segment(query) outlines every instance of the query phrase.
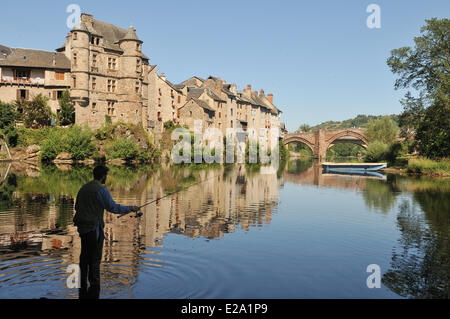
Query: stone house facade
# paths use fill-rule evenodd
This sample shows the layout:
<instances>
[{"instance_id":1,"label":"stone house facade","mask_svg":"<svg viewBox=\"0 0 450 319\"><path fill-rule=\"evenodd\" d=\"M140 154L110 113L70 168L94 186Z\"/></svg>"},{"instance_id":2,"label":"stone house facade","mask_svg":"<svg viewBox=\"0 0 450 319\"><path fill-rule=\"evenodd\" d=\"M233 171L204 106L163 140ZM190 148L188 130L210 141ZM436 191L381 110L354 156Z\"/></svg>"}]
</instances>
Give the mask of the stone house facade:
<instances>
[{"instance_id":1,"label":"stone house facade","mask_svg":"<svg viewBox=\"0 0 450 319\"><path fill-rule=\"evenodd\" d=\"M150 133L158 141L164 129L164 123L172 121L176 124L186 125L193 130L193 124L196 119L203 121L203 130L212 127L219 129L225 137L228 128L241 129L245 131L254 130L269 141L269 132L261 132L262 128L281 127L280 119L281 111L273 104L273 94L266 95L262 89L259 93L252 90L251 85L239 92L235 84L230 84L220 78L211 76L206 79L194 76L178 84L171 83L164 74L158 74L157 66L150 65L148 57L142 53L143 42L139 39L134 28L124 29L115 25L97 20L91 14L82 14L79 22L67 36L64 45L52 52L24 49L16 49L0 46L0 99L8 102L21 98L29 99L34 95L41 93L49 97L52 111L56 113L59 107L58 100L64 89L70 89L71 97L75 105L76 124L87 125L94 130L109 122L124 122L140 125Z\"/></svg>"},{"instance_id":2,"label":"stone house facade","mask_svg":"<svg viewBox=\"0 0 450 319\"><path fill-rule=\"evenodd\" d=\"M0 101L10 103L20 99L30 100L36 95L41 94L49 98L49 105L53 113L57 113L60 109L58 99L66 89L70 89L70 62L64 54L38 50L15 48L11 48L0 45Z\"/></svg>"},{"instance_id":3,"label":"stone house facade","mask_svg":"<svg viewBox=\"0 0 450 319\"><path fill-rule=\"evenodd\" d=\"M65 44L56 51L65 54L71 63L71 97L75 104L76 124L85 124L94 129L110 121L114 123L120 121L148 127L148 84L149 58L142 53L142 41L137 37L135 29L131 27L127 30L114 25L96 20L90 14L82 14L80 21L66 38Z\"/></svg>"},{"instance_id":4,"label":"stone house facade","mask_svg":"<svg viewBox=\"0 0 450 319\"><path fill-rule=\"evenodd\" d=\"M156 140L164 129L164 123L171 121L178 125L179 121L179 110L186 102L186 93L182 91L182 86L177 86L168 81L164 74L158 75L157 70L157 66L152 66L149 71L148 78L149 79L148 94L149 111L148 115L148 126L151 132L155 134Z\"/></svg>"}]
</instances>

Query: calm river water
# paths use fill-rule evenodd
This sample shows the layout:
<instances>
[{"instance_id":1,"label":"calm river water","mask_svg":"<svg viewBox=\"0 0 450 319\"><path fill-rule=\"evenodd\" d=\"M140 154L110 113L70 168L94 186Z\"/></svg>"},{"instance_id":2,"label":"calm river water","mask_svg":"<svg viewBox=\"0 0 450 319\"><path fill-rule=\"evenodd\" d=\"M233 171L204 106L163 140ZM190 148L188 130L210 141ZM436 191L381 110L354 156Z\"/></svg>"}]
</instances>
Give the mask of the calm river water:
<instances>
[{"instance_id":1,"label":"calm river water","mask_svg":"<svg viewBox=\"0 0 450 319\"><path fill-rule=\"evenodd\" d=\"M256 167L240 166L215 166L204 169L184 167L147 167L143 168L111 167L107 185L117 202L127 205L140 205L175 191L181 191L146 207L142 219L120 218L105 212L105 241L102 266L102 285L101 298L449 298L450 251L449 242L450 198L450 180L406 177L397 175L357 176L323 174L319 165L307 160L295 160L276 173L267 172ZM72 224L74 200L80 187L91 178L91 167L37 167L16 165L0 165L0 298L78 298L78 290L67 288L68 266L79 262L80 242L76 229ZM381 288L369 289L366 282L368 277L367 266L377 264L381 270Z\"/></svg>"}]
</instances>

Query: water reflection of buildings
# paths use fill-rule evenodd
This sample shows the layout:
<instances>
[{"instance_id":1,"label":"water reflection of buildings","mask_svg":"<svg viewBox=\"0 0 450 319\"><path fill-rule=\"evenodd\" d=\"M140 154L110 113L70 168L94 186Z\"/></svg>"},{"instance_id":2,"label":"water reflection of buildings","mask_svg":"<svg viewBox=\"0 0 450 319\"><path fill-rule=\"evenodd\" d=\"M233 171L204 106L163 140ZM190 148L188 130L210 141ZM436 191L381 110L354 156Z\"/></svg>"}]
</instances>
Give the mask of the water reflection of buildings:
<instances>
[{"instance_id":1,"label":"water reflection of buildings","mask_svg":"<svg viewBox=\"0 0 450 319\"><path fill-rule=\"evenodd\" d=\"M257 227L270 222L273 207L277 205L278 201L279 181L276 175L256 174L247 174L245 166L238 166L228 171L224 168L198 172L198 179L203 182L195 185L185 191L163 199L156 203L147 207L144 213L143 228L145 226L146 246L152 247L156 245L161 245L164 234L169 232L185 234L190 237L204 237L209 239L223 237L225 233L232 233L237 225L247 230L251 227ZM153 199L162 196L166 187L167 179L159 177L147 190L147 199ZM177 172L183 178L188 180L193 172L188 169ZM160 170L159 174L167 174Z\"/></svg>"},{"instance_id":2,"label":"water reflection of buildings","mask_svg":"<svg viewBox=\"0 0 450 319\"><path fill-rule=\"evenodd\" d=\"M115 286L113 291L120 291L118 286L129 287L137 277L138 265L142 260L142 253L159 253L145 248L162 246L164 236L169 233L181 234L190 237L218 238L235 231L237 227L246 230L270 223L274 207L278 204L280 181L275 174L248 173L245 166L231 166L199 171L176 167L152 172L139 172L132 174L126 183L117 181L109 186L112 195L119 203L127 205L141 205L184 187L188 189L162 199L146 207L142 218L138 219L126 217L118 219L116 215L105 213L105 240L103 254L103 262L108 271L103 271L103 281ZM71 195L59 195L39 194L39 187L22 193L16 189L12 194L13 206L0 213L0 261L17 258L28 252L44 255L50 252L59 258L61 265L77 263L81 248L78 234L72 222L74 201ZM44 181L51 180L41 172L41 176L33 177L23 177L19 183L34 185L35 180L40 178ZM70 174L58 170L56 174Z\"/></svg>"}]
</instances>

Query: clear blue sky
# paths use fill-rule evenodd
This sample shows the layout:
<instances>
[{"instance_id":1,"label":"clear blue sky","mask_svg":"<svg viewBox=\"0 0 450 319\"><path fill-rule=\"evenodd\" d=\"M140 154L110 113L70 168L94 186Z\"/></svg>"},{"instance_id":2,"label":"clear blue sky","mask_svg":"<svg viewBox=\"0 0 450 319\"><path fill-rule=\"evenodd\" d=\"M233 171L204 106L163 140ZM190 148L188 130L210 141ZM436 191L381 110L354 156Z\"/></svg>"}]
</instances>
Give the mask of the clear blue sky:
<instances>
[{"instance_id":1,"label":"clear blue sky","mask_svg":"<svg viewBox=\"0 0 450 319\"><path fill-rule=\"evenodd\" d=\"M402 108L399 102L404 93L393 89L395 79L385 62L392 49L413 44L413 37L419 35L425 19L448 17L450 12L450 0L424 1L398 0L298 1L233 0L157 1L85 1L71 0L37 1L2 1L0 23L1 33L0 44L8 46L52 50L62 45L69 30L66 25L68 4L76 3L81 7L81 11L93 14L96 19L112 23L125 28L132 24L137 30L137 34L144 42L144 51L150 58L150 63L158 65L159 71L165 73L170 81L177 83L194 75L205 77L209 75L219 76L229 82L237 84L240 90L250 83L254 89L264 89L266 93L273 93L276 105L284 112L282 118L289 130L296 130L302 122L314 125L329 120L344 120L360 114L385 114L400 113ZM381 6L381 29L369 29L366 24L367 14L366 9L371 2Z\"/></svg>"}]
</instances>

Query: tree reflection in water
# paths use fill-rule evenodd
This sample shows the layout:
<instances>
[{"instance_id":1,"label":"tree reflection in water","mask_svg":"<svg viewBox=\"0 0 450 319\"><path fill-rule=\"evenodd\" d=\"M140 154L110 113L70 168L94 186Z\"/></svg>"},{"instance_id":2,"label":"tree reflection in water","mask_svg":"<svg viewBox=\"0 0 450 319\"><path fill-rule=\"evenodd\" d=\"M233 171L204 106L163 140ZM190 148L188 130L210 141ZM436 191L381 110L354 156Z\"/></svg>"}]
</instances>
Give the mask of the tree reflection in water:
<instances>
[{"instance_id":1,"label":"tree reflection in water","mask_svg":"<svg viewBox=\"0 0 450 319\"><path fill-rule=\"evenodd\" d=\"M450 271L449 222L450 218L449 192L441 192L426 190L414 192L412 200L403 200L399 207L397 222L398 227L401 232L401 237L398 241L399 246L394 247L391 264L391 268L383 277L382 282L390 289L401 296L409 298L450 298Z\"/></svg>"}]
</instances>

